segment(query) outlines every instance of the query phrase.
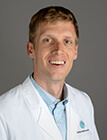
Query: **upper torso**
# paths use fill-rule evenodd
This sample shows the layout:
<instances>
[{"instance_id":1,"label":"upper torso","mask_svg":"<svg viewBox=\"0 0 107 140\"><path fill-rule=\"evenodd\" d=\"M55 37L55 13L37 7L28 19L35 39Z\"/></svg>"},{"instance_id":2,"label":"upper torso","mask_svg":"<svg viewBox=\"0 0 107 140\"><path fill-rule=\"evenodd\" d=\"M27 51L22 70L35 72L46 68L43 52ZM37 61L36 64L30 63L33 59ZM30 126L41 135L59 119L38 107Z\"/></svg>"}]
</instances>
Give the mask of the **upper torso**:
<instances>
[{"instance_id":1,"label":"upper torso","mask_svg":"<svg viewBox=\"0 0 107 140\"><path fill-rule=\"evenodd\" d=\"M0 130L1 128L0 135L0 139L3 140L56 140L62 140L61 134L60 133L54 120L52 115L49 110L46 104L45 104L40 96L36 90L33 86L29 78L27 78L27 80L22 84L8 92L0 97ZM66 104L67 125L67 140L99 140L96 131L94 123L93 114L93 108L90 100L88 96L84 93L66 84L67 88L69 101L67 105Z\"/></svg>"}]
</instances>

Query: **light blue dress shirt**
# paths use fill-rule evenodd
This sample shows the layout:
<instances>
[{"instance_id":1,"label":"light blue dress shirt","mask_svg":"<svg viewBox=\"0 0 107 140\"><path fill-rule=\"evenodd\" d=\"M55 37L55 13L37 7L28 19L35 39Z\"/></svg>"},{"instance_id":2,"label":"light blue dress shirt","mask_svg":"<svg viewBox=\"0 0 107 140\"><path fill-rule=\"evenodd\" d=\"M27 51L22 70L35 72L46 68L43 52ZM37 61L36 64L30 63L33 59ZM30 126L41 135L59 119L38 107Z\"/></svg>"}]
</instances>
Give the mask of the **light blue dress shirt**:
<instances>
[{"instance_id":1,"label":"light blue dress shirt","mask_svg":"<svg viewBox=\"0 0 107 140\"><path fill-rule=\"evenodd\" d=\"M65 85L64 84L63 93L63 100L61 101L58 99L57 99L50 94L48 93L39 86L33 78L31 75L31 80L34 86L42 98L44 102L45 102L49 109L52 115L59 130L62 136L62 139L65 140L67 139L67 127L66 112L66 105L68 102L67 90Z\"/></svg>"}]
</instances>

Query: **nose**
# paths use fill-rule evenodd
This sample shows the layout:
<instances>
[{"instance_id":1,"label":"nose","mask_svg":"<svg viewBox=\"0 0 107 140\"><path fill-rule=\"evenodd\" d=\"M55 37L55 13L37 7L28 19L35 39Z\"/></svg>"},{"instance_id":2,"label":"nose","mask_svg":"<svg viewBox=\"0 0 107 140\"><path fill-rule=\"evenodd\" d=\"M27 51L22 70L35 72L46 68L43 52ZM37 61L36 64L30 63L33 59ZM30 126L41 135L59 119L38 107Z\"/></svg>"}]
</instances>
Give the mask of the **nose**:
<instances>
[{"instance_id":1,"label":"nose","mask_svg":"<svg viewBox=\"0 0 107 140\"><path fill-rule=\"evenodd\" d=\"M58 42L56 43L55 44L53 47L52 53L54 54L58 54L59 55L63 54L64 50L63 44Z\"/></svg>"}]
</instances>

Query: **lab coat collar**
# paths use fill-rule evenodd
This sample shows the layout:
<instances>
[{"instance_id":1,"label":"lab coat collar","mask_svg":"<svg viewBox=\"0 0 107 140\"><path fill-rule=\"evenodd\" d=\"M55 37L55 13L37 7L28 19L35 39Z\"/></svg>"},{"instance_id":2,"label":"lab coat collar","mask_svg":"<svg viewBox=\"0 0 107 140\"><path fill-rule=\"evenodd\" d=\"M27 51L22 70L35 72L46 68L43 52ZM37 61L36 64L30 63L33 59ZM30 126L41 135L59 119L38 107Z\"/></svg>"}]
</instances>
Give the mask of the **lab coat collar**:
<instances>
[{"instance_id":1,"label":"lab coat collar","mask_svg":"<svg viewBox=\"0 0 107 140\"><path fill-rule=\"evenodd\" d=\"M22 86L23 94L25 98L26 101L28 102L30 110L36 122L41 128L42 129L49 135L54 139L62 140L60 139L62 139L61 135L53 118L53 117L45 103L44 103L42 99L35 88L34 87L30 79L30 75L23 83Z\"/></svg>"}]
</instances>

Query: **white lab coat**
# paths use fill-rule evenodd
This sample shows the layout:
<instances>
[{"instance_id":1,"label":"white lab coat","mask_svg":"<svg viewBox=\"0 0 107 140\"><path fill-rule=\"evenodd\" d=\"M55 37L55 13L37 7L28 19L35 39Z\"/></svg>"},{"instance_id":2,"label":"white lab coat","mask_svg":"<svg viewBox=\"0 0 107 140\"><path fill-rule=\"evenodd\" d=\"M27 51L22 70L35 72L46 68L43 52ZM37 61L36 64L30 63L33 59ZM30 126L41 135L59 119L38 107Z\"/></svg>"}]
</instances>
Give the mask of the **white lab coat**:
<instances>
[{"instance_id":1,"label":"white lab coat","mask_svg":"<svg viewBox=\"0 0 107 140\"><path fill-rule=\"evenodd\" d=\"M62 139L61 135L49 110L47 106L42 99L34 87L30 79L30 77L28 77L22 84L9 91L0 97L0 140L62 140ZM99 140L95 126L94 121L93 107L89 97L84 93L66 84L67 88L69 101L66 105L67 123L67 140ZM84 122L84 128L80 125L80 121Z\"/></svg>"}]
</instances>

